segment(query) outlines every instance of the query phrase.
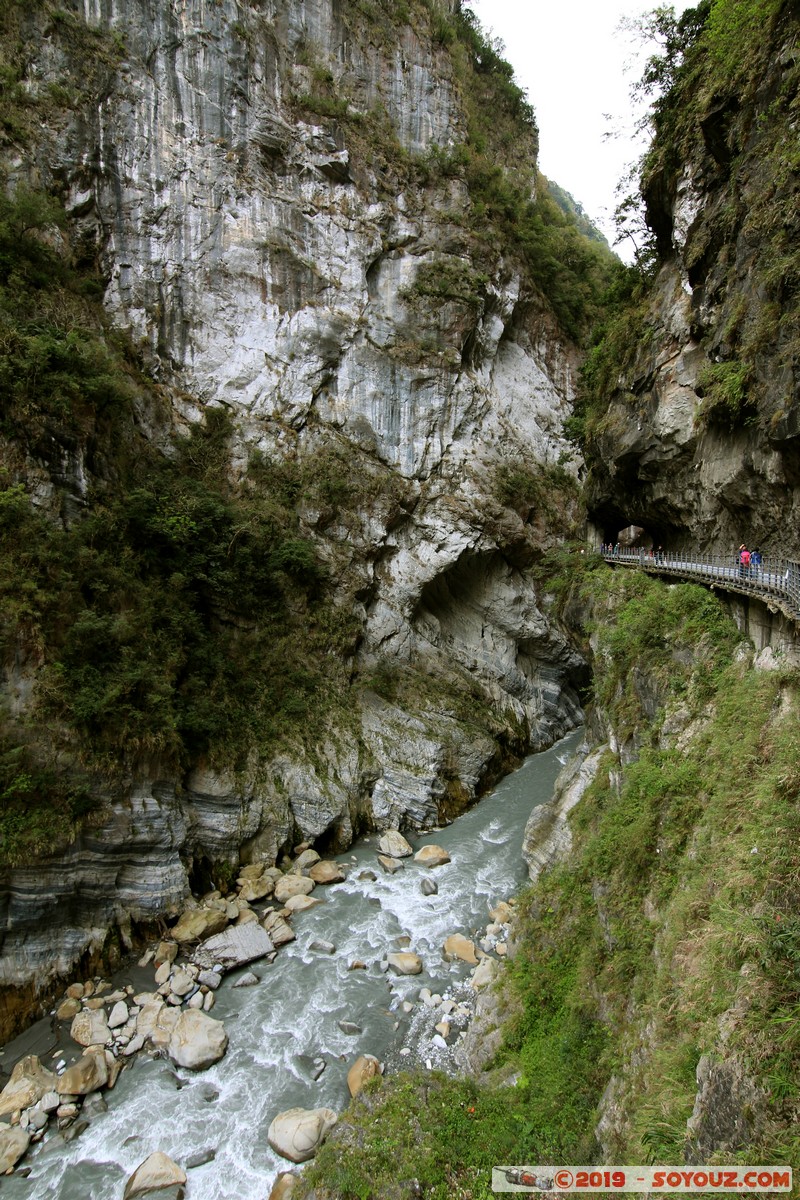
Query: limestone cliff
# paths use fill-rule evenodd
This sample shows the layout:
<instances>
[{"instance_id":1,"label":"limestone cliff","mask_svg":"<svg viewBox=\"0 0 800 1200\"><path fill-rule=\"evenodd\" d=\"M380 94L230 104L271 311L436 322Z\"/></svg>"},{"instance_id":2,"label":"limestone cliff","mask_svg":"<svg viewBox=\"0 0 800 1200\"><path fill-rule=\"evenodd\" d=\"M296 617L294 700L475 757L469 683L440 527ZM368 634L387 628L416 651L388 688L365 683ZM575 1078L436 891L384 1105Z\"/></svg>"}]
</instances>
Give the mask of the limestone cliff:
<instances>
[{"instance_id":1,"label":"limestone cliff","mask_svg":"<svg viewBox=\"0 0 800 1200\"><path fill-rule=\"evenodd\" d=\"M799 78L797 13L788 2L735 5L702 3L676 23L670 51L658 67L658 78L669 85L654 107L654 141L644 163L641 188L649 236L648 281L633 287L633 294L595 352L587 383L586 453L589 460L588 501L597 524L609 538L630 522L644 526L664 545L696 544L725 552L743 542L797 553L798 469L797 139L795 126Z\"/></svg>"},{"instance_id":2,"label":"limestone cliff","mask_svg":"<svg viewBox=\"0 0 800 1200\"><path fill-rule=\"evenodd\" d=\"M549 544L573 533L582 517L560 430L573 396L582 299L569 288L571 262L601 262L565 218L548 230L535 189L536 126L506 67L469 17L447 2L376 6L358 1L86 0L64 6L9 4L4 20L3 169L9 198L6 225L27 246L29 278L40 252L89 278L52 302L38 280L48 344L32 316L14 346L75 364L74 312L84 321L80 385L41 399L31 373L3 430L8 504L37 547L65 537L56 568L43 552L29 564L30 610L13 608L5 661L6 754L48 759L49 781L83 774L94 812L87 825L72 789L66 850L40 835L34 867L5 847L2 985L34 994L79 957L100 952L114 923L127 944L133 923L167 912L239 856L271 858L301 838L345 845L359 827L429 826L465 806L516 757L555 738L579 721L583 660L541 612L529 567ZM162 581L145 622L102 549L119 536L119 566ZM124 365L125 389L97 383L100 334ZM45 205L33 242L20 205L43 194L57 200L65 217ZM7 795L29 804L31 773L13 775ZM168 626L171 605L186 615L180 645ZM235 719L221 720L231 690L243 696ZM165 692L155 671L175 657ZM575 251L559 263L551 237ZM88 306L100 283L103 314Z\"/></svg>"}]
</instances>

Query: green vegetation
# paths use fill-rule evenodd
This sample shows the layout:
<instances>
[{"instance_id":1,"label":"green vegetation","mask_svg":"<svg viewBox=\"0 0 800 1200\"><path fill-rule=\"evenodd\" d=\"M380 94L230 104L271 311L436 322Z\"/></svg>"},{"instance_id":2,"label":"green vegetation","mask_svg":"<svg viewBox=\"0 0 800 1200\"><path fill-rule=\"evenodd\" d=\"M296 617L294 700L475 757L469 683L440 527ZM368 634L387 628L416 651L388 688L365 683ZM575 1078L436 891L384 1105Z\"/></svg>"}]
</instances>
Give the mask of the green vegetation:
<instances>
[{"instance_id":1,"label":"green vegetation","mask_svg":"<svg viewBox=\"0 0 800 1200\"><path fill-rule=\"evenodd\" d=\"M558 523L565 537L577 536L585 516L579 482L560 464L542 464L535 469L523 462L504 464L495 473L492 490L495 497L503 506L514 510L525 522L542 521Z\"/></svg>"},{"instance_id":2,"label":"green vegetation","mask_svg":"<svg viewBox=\"0 0 800 1200\"><path fill-rule=\"evenodd\" d=\"M0 190L0 381L5 401L0 419L0 431L6 438L23 440L30 449L48 453L41 443L54 436L58 441L87 431L99 421L130 404L136 391L133 375L124 353L122 340L103 337L103 318L94 298L98 290L97 276L72 262L65 241L66 217L60 204L50 195L21 188L10 198Z\"/></svg>"},{"instance_id":3,"label":"green vegetation","mask_svg":"<svg viewBox=\"0 0 800 1200\"><path fill-rule=\"evenodd\" d=\"M381 1086L370 1085L347 1113L355 1128L354 1143L345 1147L338 1140L325 1143L302 1177L300 1196L307 1186L324 1186L319 1196L332 1195L347 1200L398 1200L410 1195L415 1180L428 1200L451 1200L455 1197L473 1200L491 1200L491 1167L497 1163L531 1160L517 1157L520 1147L531 1143L527 1120L504 1090L490 1091L469 1080L451 1080L433 1072L422 1079L413 1074L400 1074Z\"/></svg>"},{"instance_id":4,"label":"green vegetation","mask_svg":"<svg viewBox=\"0 0 800 1200\"><path fill-rule=\"evenodd\" d=\"M99 96L106 95L126 49L119 33L90 26L75 12L53 0L5 0L0 9L0 149L9 145L19 148L33 145L44 122L57 128L65 111L85 109L97 103ZM56 83L43 82L31 68L37 50L29 22L33 14L43 19L48 36L55 35L67 66L63 79Z\"/></svg>"},{"instance_id":5,"label":"green vegetation","mask_svg":"<svg viewBox=\"0 0 800 1200\"><path fill-rule=\"evenodd\" d=\"M330 645L332 614L324 597L326 576L310 543L298 534L295 504L285 499L286 470L276 471L267 491L263 472L258 488L237 495L225 481L227 422L220 410L210 410L206 425L179 444L176 460L144 455L120 489L92 504L90 511L66 530L36 512L19 484L0 494L0 600L9 648L17 637L43 647L48 661L44 686L46 711L81 733L88 753L123 759L154 752L183 763L196 754L212 753L234 764L257 734L262 742L276 738L285 720L304 716L323 679L336 680L335 653L347 644L347 630Z\"/></svg>"},{"instance_id":6,"label":"green vegetation","mask_svg":"<svg viewBox=\"0 0 800 1200\"><path fill-rule=\"evenodd\" d=\"M630 578L615 578L610 585L603 572L588 575L588 589L601 589L604 607L611 605L613 619L609 627L603 608L598 613L597 629L601 636L599 652L603 659L603 668L595 671L595 695L598 703L613 710L619 731L624 734L634 729L642 708L639 680L630 668L632 663L646 663L647 686L658 700L659 708L669 696L686 695L688 701L697 705L714 691L719 672L726 666L739 639L737 632L711 593L695 585L681 585L671 588L655 585L651 577L636 573ZM681 647L695 646L695 659L691 675L677 668ZM628 601L620 607L619 602L621 595Z\"/></svg>"},{"instance_id":7,"label":"green vegetation","mask_svg":"<svg viewBox=\"0 0 800 1200\"><path fill-rule=\"evenodd\" d=\"M596 227L588 216L580 203L568 192L554 181L547 179L546 183L549 194L561 210L574 220L580 231L591 240L595 241L608 248L607 240L600 230Z\"/></svg>"},{"instance_id":8,"label":"green vegetation","mask_svg":"<svg viewBox=\"0 0 800 1200\"><path fill-rule=\"evenodd\" d=\"M435 308L442 303L448 301L466 305L477 310L482 305L488 277L474 269L471 264L459 258L439 256L434 260L422 263L417 271L412 285L402 295L413 304L427 303Z\"/></svg>"},{"instance_id":9,"label":"green vegetation","mask_svg":"<svg viewBox=\"0 0 800 1200\"><path fill-rule=\"evenodd\" d=\"M90 793L87 780L75 775L71 778L54 760L44 765L25 747L0 738L0 864L28 862L33 858L46 853L73 837L82 821L97 809L97 802Z\"/></svg>"},{"instance_id":10,"label":"green vegetation","mask_svg":"<svg viewBox=\"0 0 800 1200\"><path fill-rule=\"evenodd\" d=\"M255 744L264 750L284 737L304 737L312 709L320 720L346 682L345 659L352 654L359 632L349 612L332 606L327 576L314 547L300 532L298 505L312 502L326 520L382 491L381 480L362 474L355 483L343 455L332 447L307 460L274 464L257 455L240 484L231 483L229 443L234 428L225 410L208 408L203 424L173 441L166 454L137 434L134 418L146 410L157 420L159 398L141 374L124 339L109 332L96 299L98 279L87 266L76 263L67 239L63 211L53 197L20 189L12 196L0 195L0 381L5 395L0 427L8 469L0 479L0 613L4 656L38 659L38 705L30 720L49 723L54 759L42 762L35 737L5 718L0 783L4 799L0 835L0 861L16 861L69 840L91 807L88 780L117 776L143 755L154 756L169 770L204 756L236 768ZM60 468L76 444L89 442L94 458L94 482L86 495L64 500L66 521L39 510L23 483L13 483L19 449ZM84 763L86 780L73 782L75 754ZM381 501L390 506L402 498L390 489ZM71 767L55 766L59 745Z\"/></svg>"},{"instance_id":11,"label":"green vegetation","mask_svg":"<svg viewBox=\"0 0 800 1200\"><path fill-rule=\"evenodd\" d=\"M755 403L749 392L750 370L743 362L727 361L708 365L700 374L696 392L703 397L704 402L696 418L706 424L719 424L731 430L737 428L748 419L752 421L755 416Z\"/></svg>"},{"instance_id":12,"label":"green vegetation","mask_svg":"<svg viewBox=\"0 0 800 1200\"><path fill-rule=\"evenodd\" d=\"M596 692L621 742L636 736L639 757L620 773L620 761L610 751L571 820L574 844L569 860L546 873L520 901L519 951L509 965L513 1015L497 1065L500 1078L514 1085L477 1087L470 1081L404 1075L379 1084L347 1114L348 1130L321 1151L305 1180L344 1200L405 1196L414 1177L432 1199L489 1200L491 1166L504 1162L591 1162L599 1159L594 1134L600 1100L611 1076L625 1070L626 1090L617 1094L625 1119L609 1134L614 1162L681 1162L697 1089L695 1073L700 1055L722 1053L720 1018L725 1014L725 1057L734 1056L770 1095L768 1121L752 1121L753 1137L740 1153L711 1159L792 1163L800 1150L795 1119L800 1039L793 1031L800 994L800 937L795 909L800 898L800 771L800 680L793 671L756 674L736 650L741 636L710 594L694 586L667 587L645 575L609 571L597 562L559 552L563 603L577 592L595 609ZM665 712L673 713L673 734L662 740ZM428 1102L432 1119L419 1117Z\"/></svg>"},{"instance_id":13,"label":"green vegetation","mask_svg":"<svg viewBox=\"0 0 800 1200\"><path fill-rule=\"evenodd\" d=\"M578 388L571 416L564 422L564 432L590 460L595 450L595 439L602 429L610 397L618 393L619 383L633 367L639 354L651 344L657 332L648 305L647 277L640 266L627 266L619 261L613 269L611 281L603 294L602 315L594 327L580 371Z\"/></svg>"}]
</instances>

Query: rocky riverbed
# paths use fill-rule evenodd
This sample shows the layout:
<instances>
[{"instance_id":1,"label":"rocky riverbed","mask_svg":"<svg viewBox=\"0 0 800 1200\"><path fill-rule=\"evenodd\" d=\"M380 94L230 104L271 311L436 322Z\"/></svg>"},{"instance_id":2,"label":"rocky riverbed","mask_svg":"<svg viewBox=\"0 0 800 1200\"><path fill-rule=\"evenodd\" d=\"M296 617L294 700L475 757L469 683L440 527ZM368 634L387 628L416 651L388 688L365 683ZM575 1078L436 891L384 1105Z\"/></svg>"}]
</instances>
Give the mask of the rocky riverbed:
<instances>
[{"instance_id":1,"label":"rocky riverbed","mask_svg":"<svg viewBox=\"0 0 800 1200\"><path fill-rule=\"evenodd\" d=\"M327 861L305 844L277 866L262 863L245 866L227 896L215 891L188 904L172 928L118 979L76 979L53 1012L46 1046L43 1028L5 1049L2 1060L12 1073L0 1096L0 1160L12 1195L48 1194L67 1200L84 1194L89 1179L96 1199L142 1194L161 1178L164 1186L189 1186L191 1200L214 1196L220 1179L236 1178L237 1195L263 1197L265 1182L277 1172L310 1158L344 1105L374 1073L414 1064L454 1070L476 1002L502 968L513 909L508 895L524 878L520 836L532 804L548 798L557 770L576 734L555 748L535 757L468 815L412 845L395 830L367 841L345 858ZM242 1138L241 1111L255 1105L257 1136Z\"/></svg>"}]
</instances>

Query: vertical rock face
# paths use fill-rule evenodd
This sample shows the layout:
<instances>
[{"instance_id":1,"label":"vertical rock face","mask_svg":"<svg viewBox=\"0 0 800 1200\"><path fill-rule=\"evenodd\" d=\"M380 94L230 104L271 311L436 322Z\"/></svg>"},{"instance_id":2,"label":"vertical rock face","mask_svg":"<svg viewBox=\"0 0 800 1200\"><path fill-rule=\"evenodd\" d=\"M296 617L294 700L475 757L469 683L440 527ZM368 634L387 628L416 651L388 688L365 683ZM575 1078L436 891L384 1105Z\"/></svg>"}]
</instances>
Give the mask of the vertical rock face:
<instances>
[{"instance_id":1,"label":"vertical rock face","mask_svg":"<svg viewBox=\"0 0 800 1200\"><path fill-rule=\"evenodd\" d=\"M368 486L362 506L345 522L320 511L301 511L301 530L328 565L341 603L360 623L357 669L372 685L354 689L347 715L321 718L314 745L263 755L233 777L198 761L181 778L147 767L109 799L103 817L79 834L67 853L30 868L7 869L0 898L5 932L0 985L42 987L88 949L100 949L110 924L155 917L184 896L193 867L202 876L216 861L274 857L290 839L317 838L344 845L359 827L427 826L462 808L519 756L560 736L579 720L583 662L540 612L530 566L579 519L568 487L559 513L496 493L497 471L520 465L533 474L554 470L564 447L560 429L572 400L575 351L519 265L475 242L466 183L436 165L464 141L468 117L453 59L433 36L429 8L411 3L406 24L339 0L256 1L80 0L77 16L52 21L36 6L27 17L27 74L34 92L75 78L81 64L64 29L95 39L105 74L89 107L59 110L24 156L5 156L11 177L61 189L76 243L97 253L105 267L107 312L132 338L168 406L167 429L185 430L209 406L225 406L235 426L233 473L241 475L252 452L299 460L333 444ZM84 445L65 447L58 480L33 458L26 468L41 504L59 487L80 507L89 492ZM8 680L21 715L36 686L16 664ZM165 426L141 416L141 433L162 440Z\"/></svg>"},{"instance_id":2,"label":"vertical rock face","mask_svg":"<svg viewBox=\"0 0 800 1200\"><path fill-rule=\"evenodd\" d=\"M800 473L798 408L797 175L786 149L795 142L794 117L800 74L795 48L796 16L789 6L772 5L757 36L752 28L721 47L725 22L704 31L686 48L684 65L655 119L656 135L641 186L657 262L656 278L630 309L628 334L616 340L603 395L587 428L590 514L609 539L630 522L646 527L664 546L697 543L722 551L747 543L796 553Z\"/></svg>"},{"instance_id":3,"label":"vertical rock face","mask_svg":"<svg viewBox=\"0 0 800 1200\"><path fill-rule=\"evenodd\" d=\"M426 186L399 176L394 158L446 150L463 140L464 117L448 56L409 25L372 27L348 4L189 4L177 6L133 0L108 4L83 1L84 20L124 41L125 51L111 94L72 125L67 138L44 148L47 170L67 180L69 211L102 241L109 279L108 310L148 350L155 373L175 373L185 395L234 407L247 448L272 442L276 420L300 431L310 419L342 429L404 474L425 478L449 455L463 460L476 434L489 445L515 431L555 457L571 380L572 356L541 315L524 320L519 272L498 260L481 296L458 289L434 310L420 313L404 294L421 266L434 263L469 280L474 268L459 216L470 204L463 182L443 177ZM323 83L332 96L314 94ZM190 401L183 415L198 414Z\"/></svg>"}]
</instances>

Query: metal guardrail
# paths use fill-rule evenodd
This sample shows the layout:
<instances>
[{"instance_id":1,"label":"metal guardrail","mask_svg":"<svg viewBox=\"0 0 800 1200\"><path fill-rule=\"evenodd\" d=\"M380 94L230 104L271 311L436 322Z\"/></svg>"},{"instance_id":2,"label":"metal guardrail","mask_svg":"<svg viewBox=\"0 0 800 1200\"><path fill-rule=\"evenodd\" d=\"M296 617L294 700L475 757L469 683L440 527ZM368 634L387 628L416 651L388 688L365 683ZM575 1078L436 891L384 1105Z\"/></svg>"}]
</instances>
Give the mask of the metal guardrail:
<instances>
[{"instance_id":1,"label":"metal guardrail","mask_svg":"<svg viewBox=\"0 0 800 1200\"><path fill-rule=\"evenodd\" d=\"M610 564L641 569L650 573L672 575L742 594L756 596L782 612L792 621L800 623L800 561L766 556L760 564L745 566L739 563L735 553L730 555L701 552L691 548L673 551L620 548L609 550L597 546L596 551Z\"/></svg>"}]
</instances>

